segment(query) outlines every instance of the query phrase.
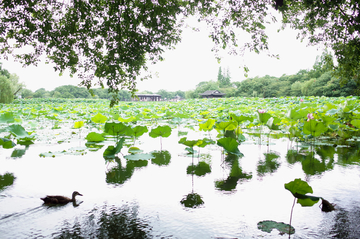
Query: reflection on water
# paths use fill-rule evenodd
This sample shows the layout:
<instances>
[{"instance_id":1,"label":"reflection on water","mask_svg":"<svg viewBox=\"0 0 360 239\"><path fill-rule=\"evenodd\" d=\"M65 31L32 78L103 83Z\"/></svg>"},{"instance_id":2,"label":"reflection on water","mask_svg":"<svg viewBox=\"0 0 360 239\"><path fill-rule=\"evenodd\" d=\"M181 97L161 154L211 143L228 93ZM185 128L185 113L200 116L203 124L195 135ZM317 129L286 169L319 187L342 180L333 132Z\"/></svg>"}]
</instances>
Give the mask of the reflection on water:
<instances>
[{"instance_id":1,"label":"reflection on water","mask_svg":"<svg viewBox=\"0 0 360 239\"><path fill-rule=\"evenodd\" d=\"M11 173L5 173L4 175L0 175L0 191L13 184L15 179L14 175Z\"/></svg>"},{"instance_id":2,"label":"reflection on water","mask_svg":"<svg viewBox=\"0 0 360 239\"><path fill-rule=\"evenodd\" d=\"M288 141L281 139L271 139L272 144L260 148L256 143L244 143L238 147L244 156L223 153L221 148L215 145L207 145L196 158L186 156L186 151L183 146L178 144L178 134L173 134L163 143L170 143L165 147L172 150L155 151L153 146L145 140L139 146L151 157L147 160L128 160L120 154L113 159L104 161L102 150L91 150L84 156L72 156L64 155L51 158L39 158L38 154L45 150L31 146L25 151L9 152L7 157L0 158L0 215L0 237L4 234L8 238L150 238L154 237L173 238L280 238L277 232L268 233L259 230L256 225L262 221L272 221L288 223L292 197L284 188L284 184L297 178L305 179L314 189L315 196L321 196L337 204L337 210L327 213L321 212L315 204L313 208L302 208L297 204L294 210L294 227L296 231L292 238L356 238L359 233L359 181L360 147L344 146L298 144L298 148L288 148ZM76 207L70 204L62 207L43 207L39 198L47 194L67 192L74 189L84 193L83 203ZM61 151L61 148L55 148L50 151Z\"/></svg>"},{"instance_id":3,"label":"reflection on water","mask_svg":"<svg viewBox=\"0 0 360 239\"><path fill-rule=\"evenodd\" d=\"M237 155L232 154L228 154L225 158L225 167L230 167L230 172L227 178L222 180L219 180L215 181L215 186L218 190L227 191L231 191L235 189L238 183L238 181L247 180L252 178L252 174L244 173L242 169L239 164L239 158L241 158Z\"/></svg>"},{"instance_id":4,"label":"reflection on water","mask_svg":"<svg viewBox=\"0 0 360 239\"><path fill-rule=\"evenodd\" d=\"M145 220L138 218L138 207L136 206L123 205L123 206L119 208L115 206L108 207L106 206L100 209L95 208L82 219L78 219L72 224L65 221L59 232L55 232L52 236L55 238L63 239L86 238L111 238L134 239L140 239L151 238L150 234L151 228Z\"/></svg>"},{"instance_id":5,"label":"reflection on water","mask_svg":"<svg viewBox=\"0 0 360 239\"><path fill-rule=\"evenodd\" d=\"M346 210L342 208L337 208L338 212L337 212L335 220L335 224L332 226L331 233L332 238L359 238L360 234L360 209L359 205L353 205L347 210Z\"/></svg>"}]
</instances>

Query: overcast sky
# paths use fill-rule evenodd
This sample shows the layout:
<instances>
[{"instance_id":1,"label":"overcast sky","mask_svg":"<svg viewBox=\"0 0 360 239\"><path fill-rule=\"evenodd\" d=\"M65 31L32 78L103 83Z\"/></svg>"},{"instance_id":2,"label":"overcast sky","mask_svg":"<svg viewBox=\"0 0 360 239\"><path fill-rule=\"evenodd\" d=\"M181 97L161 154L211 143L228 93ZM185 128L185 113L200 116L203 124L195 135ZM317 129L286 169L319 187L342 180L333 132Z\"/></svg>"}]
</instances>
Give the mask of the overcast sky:
<instances>
[{"instance_id":1,"label":"overcast sky","mask_svg":"<svg viewBox=\"0 0 360 239\"><path fill-rule=\"evenodd\" d=\"M138 83L138 87L139 91L148 90L154 93L161 89L169 91L175 91L180 90L184 91L194 89L199 82L213 80L217 80L218 67L229 68L231 76L231 81L240 81L245 79L242 67L244 64L250 68L249 77L262 76L269 75L278 77L284 74L295 74L302 69L311 69L317 56L322 54L322 49L312 46L307 46L307 43L296 39L296 31L288 29L284 31L277 32L279 25L271 25L267 32L269 36L270 48L271 53L280 55L280 59L271 58L264 53L260 54L251 53L247 53L243 56L232 56L222 53L223 58L220 64L216 61L214 53L211 50L214 44L208 36L206 29L196 32L189 28L185 28L182 35L182 41L177 45L175 50L167 50L163 55L165 60L154 65L149 66L149 70L157 75L151 79ZM18 63L11 60L2 60L4 68L18 75L21 82L24 82L27 88L33 91L43 87L47 90L52 90L58 86L70 84L77 85L81 80L69 77L67 71L61 76L53 70L52 65L47 65L42 62L37 67L31 66L24 68Z\"/></svg>"}]
</instances>

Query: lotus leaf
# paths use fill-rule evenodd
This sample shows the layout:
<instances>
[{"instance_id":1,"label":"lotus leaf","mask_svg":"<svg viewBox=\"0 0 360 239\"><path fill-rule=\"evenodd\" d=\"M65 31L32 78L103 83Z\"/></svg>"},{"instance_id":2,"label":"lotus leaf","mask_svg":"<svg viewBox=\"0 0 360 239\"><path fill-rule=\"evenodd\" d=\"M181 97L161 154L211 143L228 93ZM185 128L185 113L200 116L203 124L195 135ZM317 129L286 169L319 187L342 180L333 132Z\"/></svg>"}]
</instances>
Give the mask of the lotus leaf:
<instances>
[{"instance_id":1,"label":"lotus leaf","mask_svg":"<svg viewBox=\"0 0 360 239\"><path fill-rule=\"evenodd\" d=\"M237 141L235 139L227 137L223 138L222 138L218 140L217 141L217 145L221 146L222 147L228 152L236 155L243 156L243 154L239 151L238 146L239 145Z\"/></svg>"},{"instance_id":2,"label":"lotus leaf","mask_svg":"<svg viewBox=\"0 0 360 239\"><path fill-rule=\"evenodd\" d=\"M15 122L15 117L14 119L13 113L9 112L7 112L5 113L0 115L0 123L11 123Z\"/></svg>"},{"instance_id":3,"label":"lotus leaf","mask_svg":"<svg viewBox=\"0 0 360 239\"><path fill-rule=\"evenodd\" d=\"M153 138L162 137L169 137L171 134L171 128L169 126L165 125L166 126L158 126L158 127L151 130L149 134L149 136Z\"/></svg>"},{"instance_id":4,"label":"lotus leaf","mask_svg":"<svg viewBox=\"0 0 360 239\"><path fill-rule=\"evenodd\" d=\"M94 132L90 132L86 137L85 139L90 142L101 142L105 140L103 136L101 134Z\"/></svg>"},{"instance_id":5,"label":"lotus leaf","mask_svg":"<svg viewBox=\"0 0 360 239\"><path fill-rule=\"evenodd\" d=\"M105 123L108 118L100 113L98 113L90 119L92 120L90 121L93 121L95 123Z\"/></svg>"},{"instance_id":6,"label":"lotus leaf","mask_svg":"<svg viewBox=\"0 0 360 239\"><path fill-rule=\"evenodd\" d=\"M215 123L215 120L213 119L209 119L204 123L199 124L199 126L200 130L207 131L213 130L212 129Z\"/></svg>"},{"instance_id":7,"label":"lotus leaf","mask_svg":"<svg viewBox=\"0 0 360 239\"><path fill-rule=\"evenodd\" d=\"M310 134L315 137L317 137L326 132L328 128L321 122L312 119L310 120L305 122L304 124L303 133L306 134Z\"/></svg>"},{"instance_id":8,"label":"lotus leaf","mask_svg":"<svg viewBox=\"0 0 360 239\"><path fill-rule=\"evenodd\" d=\"M84 121L76 121L74 124L74 128L76 129L80 128L84 126Z\"/></svg>"},{"instance_id":9,"label":"lotus leaf","mask_svg":"<svg viewBox=\"0 0 360 239\"><path fill-rule=\"evenodd\" d=\"M0 145L2 145L2 147L6 149L13 148L16 144L12 141L8 139L4 138L0 138Z\"/></svg>"},{"instance_id":10,"label":"lotus leaf","mask_svg":"<svg viewBox=\"0 0 360 239\"><path fill-rule=\"evenodd\" d=\"M260 221L257 225L259 230L270 233L273 229L277 229L280 233L281 235L286 234L294 234L295 232L295 228L289 225L282 222L277 222L269 220L264 220L266 221Z\"/></svg>"}]
</instances>

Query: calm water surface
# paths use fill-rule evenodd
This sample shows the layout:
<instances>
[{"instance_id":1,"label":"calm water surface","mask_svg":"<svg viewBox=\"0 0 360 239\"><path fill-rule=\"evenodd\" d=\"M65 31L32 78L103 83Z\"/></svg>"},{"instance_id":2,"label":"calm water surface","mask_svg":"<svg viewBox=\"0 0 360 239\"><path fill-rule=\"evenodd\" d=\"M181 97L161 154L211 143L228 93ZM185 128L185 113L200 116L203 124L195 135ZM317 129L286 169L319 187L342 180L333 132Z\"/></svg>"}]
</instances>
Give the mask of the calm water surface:
<instances>
[{"instance_id":1,"label":"calm water surface","mask_svg":"<svg viewBox=\"0 0 360 239\"><path fill-rule=\"evenodd\" d=\"M291 147L287 139L271 139L270 145L265 144L259 145L258 140L247 135L248 140L238 147L244 156L239 158L222 155L221 148L215 145L210 145L200 149L200 158L197 153L194 158L186 155L185 146L179 143L178 129L173 129L171 137L162 139L162 149L170 152L171 158L160 163L150 160L141 163L127 162L120 153L118 160L106 161L102 155L105 148L92 152L86 149L84 155L73 154L41 158L38 154L65 150L70 151L74 147L81 152L86 142L77 135L69 136L71 140L61 143L35 144L26 148L20 145L15 148L24 152L23 156L11 157L14 149L0 149L0 175L10 174L15 177L13 184L0 188L0 238L288 238L288 235L280 235L276 229L269 233L257 229L257 223L266 220L288 223L293 200L291 193L284 189L284 184L299 178L308 182L313 189L313 195L322 197L336 204L337 211L325 213L320 210L318 203L312 207L302 207L297 203L294 208L292 224L296 231L290 238L360 238L360 153L357 147L347 148L324 146L316 146L315 153L311 159L308 152L300 147ZM40 197L47 195L63 195L70 196L75 189L84 195L77 198L77 205L49 206L43 205ZM146 153L160 149L160 140L145 135L135 144ZM211 172L201 176L187 174L187 169L192 163L192 159L196 165L200 159L211 166ZM180 203L189 193L195 193L201 196L204 203L196 208L189 208ZM187 137L196 139L206 136L189 130ZM127 147L121 150L124 155L128 154ZM210 136L216 141L216 133Z\"/></svg>"}]
</instances>

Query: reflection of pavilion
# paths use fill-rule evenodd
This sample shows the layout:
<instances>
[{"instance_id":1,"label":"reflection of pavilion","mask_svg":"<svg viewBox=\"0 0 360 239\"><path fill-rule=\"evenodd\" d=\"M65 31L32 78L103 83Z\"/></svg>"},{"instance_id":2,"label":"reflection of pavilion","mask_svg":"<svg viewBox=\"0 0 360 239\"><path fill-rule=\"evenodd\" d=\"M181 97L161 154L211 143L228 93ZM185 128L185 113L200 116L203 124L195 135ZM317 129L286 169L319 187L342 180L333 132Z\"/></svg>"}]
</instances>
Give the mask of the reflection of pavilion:
<instances>
[{"instance_id":1,"label":"reflection of pavilion","mask_svg":"<svg viewBox=\"0 0 360 239\"><path fill-rule=\"evenodd\" d=\"M155 94L136 94L137 97L132 98L133 101L160 101L161 99L161 95Z\"/></svg>"}]
</instances>

